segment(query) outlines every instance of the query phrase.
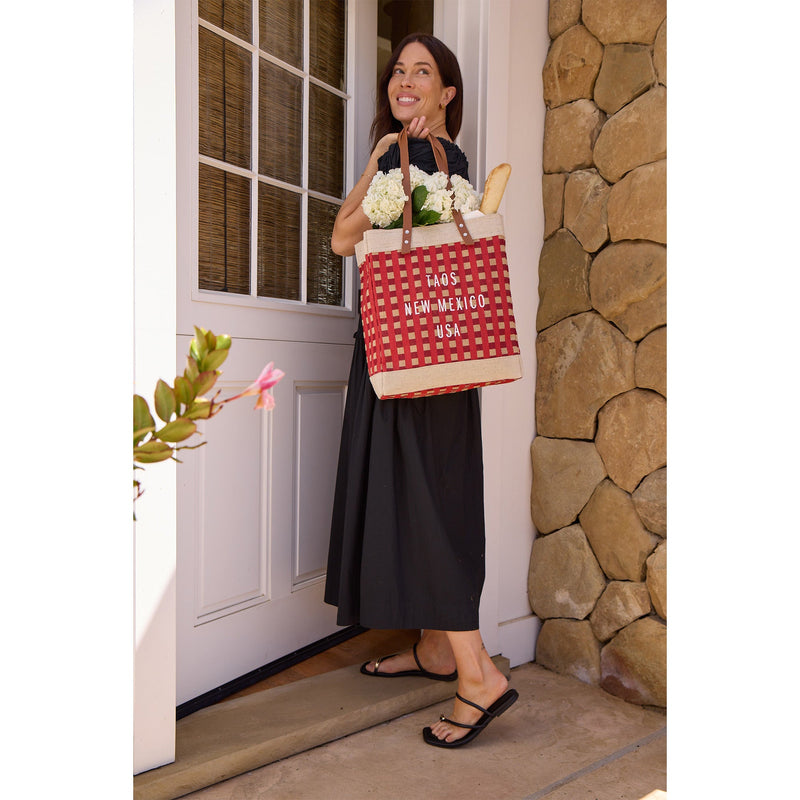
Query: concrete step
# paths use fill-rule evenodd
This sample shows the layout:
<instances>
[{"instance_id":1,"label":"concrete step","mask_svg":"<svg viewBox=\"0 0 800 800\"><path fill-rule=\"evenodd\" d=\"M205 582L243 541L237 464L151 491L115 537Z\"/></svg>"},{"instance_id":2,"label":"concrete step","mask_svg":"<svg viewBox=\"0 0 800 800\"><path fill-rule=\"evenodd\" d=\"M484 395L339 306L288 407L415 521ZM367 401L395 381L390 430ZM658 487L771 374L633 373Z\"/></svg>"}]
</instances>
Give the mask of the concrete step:
<instances>
[{"instance_id":1,"label":"concrete step","mask_svg":"<svg viewBox=\"0 0 800 800\"><path fill-rule=\"evenodd\" d=\"M345 668L214 705L178 721L176 735L176 759L174 763L134 776L134 800L170 800L362 730L432 705L454 696L457 684L411 677L386 679L368 678L361 674L357 665ZM509 660L497 655L493 661L506 676L510 675Z\"/></svg>"}]
</instances>

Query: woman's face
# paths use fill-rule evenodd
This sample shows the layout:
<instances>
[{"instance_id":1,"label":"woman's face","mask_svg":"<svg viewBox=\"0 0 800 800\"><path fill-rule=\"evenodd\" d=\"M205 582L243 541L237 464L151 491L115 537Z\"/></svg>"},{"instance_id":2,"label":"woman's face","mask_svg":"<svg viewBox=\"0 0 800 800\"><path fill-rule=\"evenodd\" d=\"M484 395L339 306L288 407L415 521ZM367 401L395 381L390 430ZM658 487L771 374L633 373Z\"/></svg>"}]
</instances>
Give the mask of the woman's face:
<instances>
[{"instance_id":1,"label":"woman's face","mask_svg":"<svg viewBox=\"0 0 800 800\"><path fill-rule=\"evenodd\" d=\"M426 116L426 126L433 132L445 125L446 113L444 108L455 95L455 87L444 87L435 61L428 49L419 42L411 42L403 48L393 70L388 87L388 96L393 117L405 125L416 117Z\"/></svg>"}]
</instances>

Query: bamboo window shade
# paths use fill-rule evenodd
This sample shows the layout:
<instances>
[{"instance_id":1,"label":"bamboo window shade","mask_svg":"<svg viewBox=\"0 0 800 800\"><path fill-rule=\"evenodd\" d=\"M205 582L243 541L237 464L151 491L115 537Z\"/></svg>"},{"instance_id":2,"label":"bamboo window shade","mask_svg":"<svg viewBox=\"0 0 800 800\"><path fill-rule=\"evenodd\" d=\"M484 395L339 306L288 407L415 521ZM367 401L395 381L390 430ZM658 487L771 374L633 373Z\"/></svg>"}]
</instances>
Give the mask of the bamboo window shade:
<instances>
[{"instance_id":1,"label":"bamboo window shade","mask_svg":"<svg viewBox=\"0 0 800 800\"><path fill-rule=\"evenodd\" d=\"M316 84L311 84L309 110L309 185L312 190L334 197L344 198L344 184L345 102L341 97ZM330 249L330 240L338 206L310 196L308 203L308 244L307 295L309 302L327 305L341 305L343 300L343 261ZM337 0L310 0L309 44L310 72L313 77L336 89L344 90L346 85L345 74L345 3Z\"/></svg>"},{"instance_id":2,"label":"bamboo window shade","mask_svg":"<svg viewBox=\"0 0 800 800\"><path fill-rule=\"evenodd\" d=\"M260 48L264 51L297 68L301 68L303 59L303 25L304 15L303 0L259 0L259 26Z\"/></svg>"},{"instance_id":3,"label":"bamboo window shade","mask_svg":"<svg viewBox=\"0 0 800 800\"><path fill-rule=\"evenodd\" d=\"M199 289L342 306L344 298L343 260L329 249L333 222L345 192L346 74L346 3L341 0L198 0L199 94L199 154L204 157L199 166ZM257 43L253 39L253 2L256 6ZM252 256L256 259L253 287L250 276ZM308 23L308 42L304 44L304 26ZM257 102L257 115L250 106Z\"/></svg>"},{"instance_id":4,"label":"bamboo window shade","mask_svg":"<svg viewBox=\"0 0 800 800\"><path fill-rule=\"evenodd\" d=\"M308 252L308 269L307 288L308 302L326 305L341 305L343 294L343 280L342 259L331 250L330 243L334 220L340 206L309 197Z\"/></svg>"},{"instance_id":5,"label":"bamboo window shade","mask_svg":"<svg viewBox=\"0 0 800 800\"><path fill-rule=\"evenodd\" d=\"M343 146L345 135L345 107L344 100L319 86L312 84L310 88L309 141L309 185L312 190L335 197L344 197L344 155Z\"/></svg>"},{"instance_id":6,"label":"bamboo window shade","mask_svg":"<svg viewBox=\"0 0 800 800\"><path fill-rule=\"evenodd\" d=\"M199 33L200 64L199 87L199 127L200 153L246 169L250 168L251 84L251 57L244 49L201 27Z\"/></svg>"},{"instance_id":7,"label":"bamboo window shade","mask_svg":"<svg viewBox=\"0 0 800 800\"><path fill-rule=\"evenodd\" d=\"M200 163L199 168L199 285L200 289L246 294L250 292L249 263L250 259L250 181L246 178Z\"/></svg>"},{"instance_id":8,"label":"bamboo window shade","mask_svg":"<svg viewBox=\"0 0 800 800\"><path fill-rule=\"evenodd\" d=\"M310 27L309 37L310 41L310 72L314 77L339 90L345 90L345 9L346 3L341 0L311 0Z\"/></svg>"},{"instance_id":9,"label":"bamboo window shade","mask_svg":"<svg viewBox=\"0 0 800 800\"><path fill-rule=\"evenodd\" d=\"M282 298L292 300L300 300L301 262L301 195L260 181L258 189L259 196L258 219L258 283L257 292L259 296Z\"/></svg>"},{"instance_id":10,"label":"bamboo window shade","mask_svg":"<svg viewBox=\"0 0 800 800\"><path fill-rule=\"evenodd\" d=\"M251 0L198 0L198 14L201 18L247 42L252 42L252 9Z\"/></svg>"},{"instance_id":11,"label":"bamboo window shade","mask_svg":"<svg viewBox=\"0 0 800 800\"><path fill-rule=\"evenodd\" d=\"M302 79L278 67L262 58L260 62L259 123L259 173L291 184L300 185L302 180L302 112L303 84Z\"/></svg>"}]
</instances>

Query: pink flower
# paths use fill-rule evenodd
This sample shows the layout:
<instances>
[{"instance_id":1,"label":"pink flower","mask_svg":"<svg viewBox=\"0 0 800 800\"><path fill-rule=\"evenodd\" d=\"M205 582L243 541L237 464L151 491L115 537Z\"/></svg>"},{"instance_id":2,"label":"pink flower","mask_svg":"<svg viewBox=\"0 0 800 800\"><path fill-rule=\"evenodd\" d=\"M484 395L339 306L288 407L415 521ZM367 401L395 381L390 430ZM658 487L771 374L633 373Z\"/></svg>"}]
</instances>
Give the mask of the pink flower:
<instances>
[{"instance_id":1,"label":"pink flower","mask_svg":"<svg viewBox=\"0 0 800 800\"><path fill-rule=\"evenodd\" d=\"M266 365L257 379L241 393L222 402L229 402L247 396L258 395L258 399L255 406L255 409L271 410L275 405L274 397L267 391L273 387L284 377L285 373L279 369L274 369L274 362L271 362Z\"/></svg>"},{"instance_id":2,"label":"pink flower","mask_svg":"<svg viewBox=\"0 0 800 800\"><path fill-rule=\"evenodd\" d=\"M274 397L267 391L273 387L284 377L285 373L279 369L274 369L274 362L269 362L264 368L255 382L245 389L241 396L245 396L259 394L255 407L257 409L271 410L275 404Z\"/></svg>"}]
</instances>

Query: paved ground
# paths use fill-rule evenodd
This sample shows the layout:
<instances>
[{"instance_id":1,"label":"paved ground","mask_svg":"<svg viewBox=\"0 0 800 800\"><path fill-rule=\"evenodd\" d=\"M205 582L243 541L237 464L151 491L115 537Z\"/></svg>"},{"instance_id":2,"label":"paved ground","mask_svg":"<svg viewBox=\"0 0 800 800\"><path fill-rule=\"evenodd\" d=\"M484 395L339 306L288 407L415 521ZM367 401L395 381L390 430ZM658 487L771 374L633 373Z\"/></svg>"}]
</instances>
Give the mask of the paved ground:
<instances>
[{"instance_id":1,"label":"paved ground","mask_svg":"<svg viewBox=\"0 0 800 800\"><path fill-rule=\"evenodd\" d=\"M192 800L348 800L365 797L380 800L443 800L456 797L465 800L634 800L663 798L666 787L666 714L632 705L569 677L558 675L531 663L512 670L511 686L519 690L520 700L470 745L450 752L423 744L421 729L452 709L452 701L445 701L187 795Z\"/></svg>"}]
</instances>

